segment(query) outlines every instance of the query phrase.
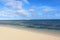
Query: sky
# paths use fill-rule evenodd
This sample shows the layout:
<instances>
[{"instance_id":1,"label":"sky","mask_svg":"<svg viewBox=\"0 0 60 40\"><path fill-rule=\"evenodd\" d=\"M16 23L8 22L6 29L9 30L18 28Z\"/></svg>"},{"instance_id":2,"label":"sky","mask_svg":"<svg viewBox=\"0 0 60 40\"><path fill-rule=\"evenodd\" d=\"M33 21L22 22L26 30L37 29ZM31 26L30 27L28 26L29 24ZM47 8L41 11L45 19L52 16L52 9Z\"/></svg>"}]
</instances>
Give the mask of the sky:
<instances>
[{"instance_id":1,"label":"sky","mask_svg":"<svg viewBox=\"0 0 60 40\"><path fill-rule=\"evenodd\" d=\"M0 0L0 20L28 20L39 19L37 20L42 19L60 19L60 0Z\"/></svg>"}]
</instances>

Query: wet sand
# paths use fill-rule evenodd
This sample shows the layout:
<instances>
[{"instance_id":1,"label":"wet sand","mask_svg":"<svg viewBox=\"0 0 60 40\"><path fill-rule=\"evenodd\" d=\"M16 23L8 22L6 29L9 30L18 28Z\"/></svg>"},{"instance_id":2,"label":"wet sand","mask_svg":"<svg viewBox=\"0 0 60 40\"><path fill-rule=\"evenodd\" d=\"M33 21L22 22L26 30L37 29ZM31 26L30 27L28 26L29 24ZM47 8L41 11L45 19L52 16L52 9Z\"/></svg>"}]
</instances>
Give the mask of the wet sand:
<instances>
[{"instance_id":1,"label":"wet sand","mask_svg":"<svg viewBox=\"0 0 60 40\"><path fill-rule=\"evenodd\" d=\"M35 32L27 31L29 30L19 29L13 28L5 26L0 26L0 40L60 40L60 37L50 35L42 33Z\"/></svg>"}]
</instances>

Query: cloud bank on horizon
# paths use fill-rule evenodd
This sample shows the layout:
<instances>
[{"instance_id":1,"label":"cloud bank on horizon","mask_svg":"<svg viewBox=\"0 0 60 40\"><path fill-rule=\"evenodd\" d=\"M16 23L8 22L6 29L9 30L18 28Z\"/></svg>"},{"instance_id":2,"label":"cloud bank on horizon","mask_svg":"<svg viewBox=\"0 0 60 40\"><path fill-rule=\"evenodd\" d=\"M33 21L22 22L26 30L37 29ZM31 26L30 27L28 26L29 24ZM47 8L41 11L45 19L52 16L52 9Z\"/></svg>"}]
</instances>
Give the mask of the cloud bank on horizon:
<instances>
[{"instance_id":1,"label":"cloud bank on horizon","mask_svg":"<svg viewBox=\"0 0 60 40\"><path fill-rule=\"evenodd\" d=\"M60 19L60 1L58 0L0 0L0 20L25 20L38 19Z\"/></svg>"}]
</instances>

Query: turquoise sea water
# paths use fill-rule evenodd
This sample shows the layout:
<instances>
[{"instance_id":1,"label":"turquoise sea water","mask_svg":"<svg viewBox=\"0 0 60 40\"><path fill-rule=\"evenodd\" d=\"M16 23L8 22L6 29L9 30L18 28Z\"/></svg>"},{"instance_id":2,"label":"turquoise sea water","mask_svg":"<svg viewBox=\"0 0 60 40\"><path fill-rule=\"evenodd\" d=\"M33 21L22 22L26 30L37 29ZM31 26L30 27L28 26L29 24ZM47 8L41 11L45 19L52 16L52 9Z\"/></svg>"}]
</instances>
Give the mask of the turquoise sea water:
<instances>
[{"instance_id":1,"label":"turquoise sea water","mask_svg":"<svg viewBox=\"0 0 60 40\"><path fill-rule=\"evenodd\" d=\"M15 25L16 26L13 25L14 28L21 29L33 32L41 33L54 36L59 37L60 37L60 30L56 30L50 29L44 29L32 28L27 27L23 26L21 26L17 25L19 26Z\"/></svg>"},{"instance_id":2,"label":"turquoise sea water","mask_svg":"<svg viewBox=\"0 0 60 40\"><path fill-rule=\"evenodd\" d=\"M60 30L60 20L0 20L0 25L4 24L5 25L12 25L23 26L27 28L31 28L42 29L51 29L56 30Z\"/></svg>"},{"instance_id":3,"label":"turquoise sea water","mask_svg":"<svg viewBox=\"0 0 60 40\"><path fill-rule=\"evenodd\" d=\"M20 29L21 31L21 29L26 30L32 32L43 33L49 35L60 37L60 30L56 30L50 29L44 29L34 28L26 27L26 26L14 25L8 24L10 25L1 24L0 26L2 27L6 26L4 27L8 27L16 29Z\"/></svg>"},{"instance_id":4,"label":"turquoise sea water","mask_svg":"<svg viewBox=\"0 0 60 40\"><path fill-rule=\"evenodd\" d=\"M60 20L0 20L0 26L5 26L13 28L21 29L28 30L29 31L34 32L43 33L41 32L48 34L54 34L55 35L56 34L60 36Z\"/></svg>"}]
</instances>

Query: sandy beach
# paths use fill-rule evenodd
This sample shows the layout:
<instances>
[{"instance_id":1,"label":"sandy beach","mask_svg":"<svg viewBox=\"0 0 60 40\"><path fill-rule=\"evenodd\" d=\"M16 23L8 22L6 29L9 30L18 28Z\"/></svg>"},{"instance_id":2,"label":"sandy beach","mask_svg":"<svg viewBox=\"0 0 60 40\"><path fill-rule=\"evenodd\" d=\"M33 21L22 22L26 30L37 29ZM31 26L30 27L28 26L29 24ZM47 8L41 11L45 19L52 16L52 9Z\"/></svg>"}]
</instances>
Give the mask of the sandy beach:
<instances>
[{"instance_id":1,"label":"sandy beach","mask_svg":"<svg viewBox=\"0 0 60 40\"><path fill-rule=\"evenodd\" d=\"M33 32L26 30L21 29L17 29L9 27L4 26L0 26L0 40L60 40L60 37L52 36L53 35L48 35L43 33Z\"/></svg>"}]
</instances>

